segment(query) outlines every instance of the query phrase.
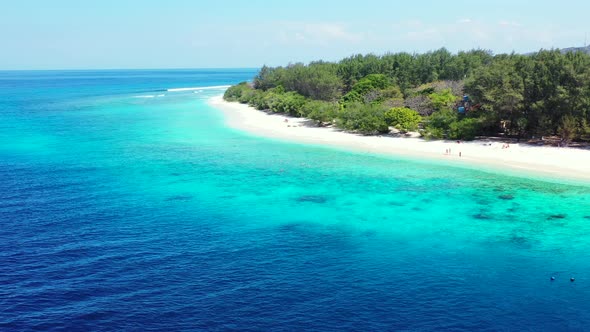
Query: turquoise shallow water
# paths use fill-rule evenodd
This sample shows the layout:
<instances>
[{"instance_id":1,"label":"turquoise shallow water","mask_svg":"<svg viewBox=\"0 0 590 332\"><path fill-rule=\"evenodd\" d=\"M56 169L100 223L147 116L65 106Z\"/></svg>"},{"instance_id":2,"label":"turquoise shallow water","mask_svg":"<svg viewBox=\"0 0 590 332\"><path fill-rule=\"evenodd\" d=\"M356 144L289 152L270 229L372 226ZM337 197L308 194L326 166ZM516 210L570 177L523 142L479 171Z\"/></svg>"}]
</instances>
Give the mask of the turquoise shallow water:
<instances>
[{"instance_id":1,"label":"turquoise shallow water","mask_svg":"<svg viewBox=\"0 0 590 332\"><path fill-rule=\"evenodd\" d=\"M207 100L223 90L164 91L169 88L231 84L253 77L253 70L201 71L7 72L0 73L0 251L0 329L5 330L334 330L587 330L590 326L590 186L563 184L395 158L368 155L257 138L225 127L221 113L207 105Z\"/></svg>"}]
</instances>

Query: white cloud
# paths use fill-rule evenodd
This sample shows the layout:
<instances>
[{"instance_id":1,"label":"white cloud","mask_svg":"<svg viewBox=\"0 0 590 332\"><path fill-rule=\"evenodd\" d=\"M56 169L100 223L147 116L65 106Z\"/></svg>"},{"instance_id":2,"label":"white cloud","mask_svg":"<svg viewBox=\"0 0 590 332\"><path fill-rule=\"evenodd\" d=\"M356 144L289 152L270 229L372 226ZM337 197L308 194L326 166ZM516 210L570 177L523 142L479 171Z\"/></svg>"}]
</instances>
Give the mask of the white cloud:
<instances>
[{"instance_id":1,"label":"white cloud","mask_svg":"<svg viewBox=\"0 0 590 332\"><path fill-rule=\"evenodd\" d=\"M295 33L295 37L294 35L295 40L302 41L306 39L304 35L301 33Z\"/></svg>"},{"instance_id":2,"label":"white cloud","mask_svg":"<svg viewBox=\"0 0 590 332\"><path fill-rule=\"evenodd\" d=\"M423 28L425 29L408 31L405 34L405 39L412 41L434 41L441 38L442 36L441 32L443 32L439 29L433 28Z\"/></svg>"},{"instance_id":3,"label":"white cloud","mask_svg":"<svg viewBox=\"0 0 590 332\"><path fill-rule=\"evenodd\" d=\"M538 26L528 26L516 21L511 20L489 21L471 18L460 18L443 22L430 22L411 20L405 20L391 23L382 29L380 40L381 44L394 45L400 45L407 50L420 52L435 49L439 47L445 47L451 50L467 50L475 48L493 49L496 53L516 51L525 52L543 47L553 47L562 39L570 39L569 32L550 25Z\"/></svg>"},{"instance_id":4,"label":"white cloud","mask_svg":"<svg viewBox=\"0 0 590 332\"><path fill-rule=\"evenodd\" d=\"M324 23L302 22L279 22L277 34L280 42L287 44L300 43L304 43L316 45L329 45L330 43L337 42L358 43L364 40L365 35L363 34L349 31L345 25L338 23Z\"/></svg>"},{"instance_id":5,"label":"white cloud","mask_svg":"<svg viewBox=\"0 0 590 332\"><path fill-rule=\"evenodd\" d=\"M522 27L522 24L521 24L517 22L512 21L502 20L503 21L499 21L498 24L499 25L503 27Z\"/></svg>"},{"instance_id":6,"label":"white cloud","mask_svg":"<svg viewBox=\"0 0 590 332\"><path fill-rule=\"evenodd\" d=\"M392 28L395 29L416 29L420 28L424 26L424 23L420 20L415 20L411 19L409 20L403 20L392 24Z\"/></svg>"},{"instance_id":7,"label":"white cloud","mask_svg":"<svg viewBox=\"0 0 590 332\"><path fill-rule=\"evenodd\" d=\"M460 16L441 21L425 21L410 19L385 22L374 21L369 24L353 22L258 21L246 26L242 25L228 26L222 28L224 38L211 38L206 29L194 39L200 41L200 46L212 44L221 49L228 47L228 41L234 40L233 49L247 49L254 43L261 46L256 49L258 53L252 53L251 58L268 64L279 65L291 62L305 62L318 59L337 60L350 55L360 53L415 52L420 53L444 47L453 52L477 48L493 50L494 53L517 52L528 52L544 48L559 46L565 47L563 40L573 40L574 32L549 24L538 26L497 19L489 20Z\"/></svg>"},{"instance_id":8,"label":"white cloud","mask_svg":"<svg viewBox=\"0 0 590 332\"><path fill-rule=\"evenodd\" d=\"M458 39L471 40L469 39L485 40L489 39L489 33L478 22L468 18L464 18L453 22L432 24L427 24L423 23L410 25L406 24L402 24L394 25L394 33L401 36L403 40L411 42L430 42L433 48L444 46L449 47L448 42Z\"/></svg>"}]
</instances>

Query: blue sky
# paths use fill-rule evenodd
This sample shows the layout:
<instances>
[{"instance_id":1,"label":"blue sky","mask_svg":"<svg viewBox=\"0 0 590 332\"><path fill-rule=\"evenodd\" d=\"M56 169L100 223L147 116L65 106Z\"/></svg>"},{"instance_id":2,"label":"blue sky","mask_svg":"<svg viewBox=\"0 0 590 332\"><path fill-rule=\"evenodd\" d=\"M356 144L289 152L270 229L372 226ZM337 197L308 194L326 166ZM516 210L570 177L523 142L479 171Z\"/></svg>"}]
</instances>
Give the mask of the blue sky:
<instances>
[{"instance_id":1,"label":"blue sky","mask_svg":"<svg viewBox=\"0 0 590 332\"><path fill-rule=\"evenodd\" d=\"M194 1L184 0L116 0L0 0L0 69L57 69L258 67L262 65L282 65L291 62L306 62L319 59L336 60L356 53L421 52L445 47L453 52L478 48L489 49L496 53L533 51L543 48L583 46L586 32L590 35L590 1L474 1L397 1L365 0L361 1L305 0L290 1L236 0Z\"/></svg>"}]
</instances>

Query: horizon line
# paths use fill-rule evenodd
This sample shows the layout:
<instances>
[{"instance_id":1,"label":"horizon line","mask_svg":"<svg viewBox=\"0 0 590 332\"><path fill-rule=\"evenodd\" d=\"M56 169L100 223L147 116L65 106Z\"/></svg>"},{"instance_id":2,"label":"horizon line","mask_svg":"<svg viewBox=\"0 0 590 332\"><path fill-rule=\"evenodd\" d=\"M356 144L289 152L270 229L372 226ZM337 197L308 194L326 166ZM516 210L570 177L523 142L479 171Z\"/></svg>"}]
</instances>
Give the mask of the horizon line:
<instances>
[{"instance_id":1,"label":"horizon line","mask_svg":"<svg viewBox=\"0 0 590 332\"><path fill-rule=\"evenodd\" d=\"M108 68L46 68L6 69L0 68L0 72L19 71L110 71L120 71L127 70L131 71L135 70L139 71L146 70L217 70L240 69L261 69L264 65L260 66L230 67L171 67L149 68L120 68L114 67ZM549 48L540 48L536 51L522 52L516 52L514 49L510 52L500 52L496 53L495 50L483 48L478 46L469 50L450 51L444 46L437 49L432 49L428 51L421 52L417 51L400 51L398 52L388 51L380 53L373 52L363 53L353 53L340 59L341 60L351 56L362 55L375 55L380 56L397 53L420 54L425 54L443 49L447 50L450 54L457 54L462 52L479 51L489 52L492 56L512 54L529 55L543 51L551 51L556 50L561 51L571 49L589 48L590 45L586 45L582 46L558 47L553 46ZM309 61L302 61L288 62L291 63L309 63L318 61L337 62L340 60L311 60Z\"/></svg>"},{"instance_id":2,"label":"horizon line","mask_svg":"<svg viewBox=\"0 0 590 332\"><path fill-rule=\"evenodd\" d=\"M220 70L243 69L259 69L262 67L174 67L168 68L162 67L164 68L62 68L40 69L4 69L0 68L0 72L35 71L131 71L164 70Z\"/></svg>"}]
</instances>

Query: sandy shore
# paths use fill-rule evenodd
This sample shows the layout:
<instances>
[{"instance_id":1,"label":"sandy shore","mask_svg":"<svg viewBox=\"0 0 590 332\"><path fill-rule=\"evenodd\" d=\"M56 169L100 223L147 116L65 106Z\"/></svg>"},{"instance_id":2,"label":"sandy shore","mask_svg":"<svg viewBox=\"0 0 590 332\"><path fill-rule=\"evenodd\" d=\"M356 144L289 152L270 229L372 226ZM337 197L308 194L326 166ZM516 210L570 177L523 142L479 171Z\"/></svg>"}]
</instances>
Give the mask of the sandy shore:
<instances>
[{"instance_id":1,"label":"sandy shore","mask_svg":"<svg viewBox=\"0 0 590 332\"><path fill-rule=\"evenodd\" d=\"M428 160L436 160L456 166L483 169L483 170L544 178L573 181L579 180L586 184L590 183L590 151L570 148L542 147L511 143L509 148L503 148L503 143L479 141L469 142L429 141L418 138L408 138L385 136L363 136L343 132L333 128L316 127L310 120L265 113L243 104L226 102L219 96L210 99L209 104L223 112L228 126L259 136L312 144L327 145L352 151L418 158ZM450 149L450 154L445 153Z\"/></svg>"}]
</instances>

